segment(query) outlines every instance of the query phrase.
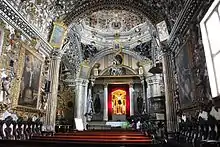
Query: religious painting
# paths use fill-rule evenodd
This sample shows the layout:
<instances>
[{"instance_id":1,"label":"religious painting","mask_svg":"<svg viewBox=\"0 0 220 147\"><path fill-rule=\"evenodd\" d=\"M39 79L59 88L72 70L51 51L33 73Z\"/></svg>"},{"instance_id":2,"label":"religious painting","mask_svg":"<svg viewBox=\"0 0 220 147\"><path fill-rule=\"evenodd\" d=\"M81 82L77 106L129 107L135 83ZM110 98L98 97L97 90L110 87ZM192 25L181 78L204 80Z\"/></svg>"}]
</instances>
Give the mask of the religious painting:
<instances>
[{"instance_id":1,"label":"religious painting","mask_svg":"<svg viewBox=\"0 0 220 147\"><path fill-rule=\"evenodd\" d=\"M130 102L129 89L129 85L127 84L109 84L108 87L108 119L111 120L113 115L121 116L123 115L128 117L129 115L130 117Z\"/></svg>"},{"instance_id":2,"label":"religious painting","mask_svg":"<svg viewBox=\"0 0 220 147\"><path fill-rule=\"evenodd\" d=\"M54 22L54 25L51 37L50 36L50 41L49 41L52 46L52 47L56 48L60 48L63 43L64 39L64 38L66 34L67 27L63 24L61 23Z\"/></svg>"},{"instance_id":3,"label":"religious painting","mask_svg":"<svg viewBox=\"0 0 220 147\"><path fill-rule=\"evenodd\" d=\"M82 63L80 66L79 76L80 78L87 79L89 75L88 75L90 68L88 64L86 63Z\"/></svg>"},{"instance_id":4,"label":"religious painting","mask_svg":"<svg viewBox=\"0 0 220 147\"><path fill-rule=\"evenodd\" d=\"M112 114L119 115L125 115L126 113L126 91L119 89L120 90L116 90L112 92Z\"/></svg>"},{"instance_id":5,"label":"religious painting","mask_svg":"<svg viewBox=\"0 0 220 147\"><path fill-rule=\"evenodd\" d=\"M1 56L3 46L4 38L4 29L2 28L0 28L0 54Z\"/></svg>"},{"instance_id":6,"label":"religious painting","mask_svg":"<svg viewBox=\"0 0 220 147\"><path fill-rule=\"evenodd\" d=\"M176 58L176 61L177 75L179 75L178 79L179 87L180 103L182 108L185 108L192 104L194 95L193 92L193 79L191 71L191 57L189 52L190 50L190 45L187 43L185 43L182 47L179 53Z\"/></svg>"},{"instance_id":7,"label":"religious painting","mask_svg":"<svg viewBox=\"0 0 220 147\"><path fill-rule=\"evenodd\" d=\"M168 39L169 37L169 35L166 23L167 22L163 21L161 22L156 25L157 29L157 30L159 37L160 42L162 42Z\"/></svg>"},{"instance_id":8,"label":"religious painting","mask_svg":"<svg viewBox=\"0 0 220 147\"><path fill-rule=\"evenodd\" d=\"M41 58L39 58L35 55L30 52L30 51L26 49L25 51L24 58L24 62L23 71L21 79L20 88L20 92L18 101L18 105L27 107L36 108L37 108L37 105L38 99L40 95L40 81L42 65L43 64Z\"/></svg>"}]
</instances>

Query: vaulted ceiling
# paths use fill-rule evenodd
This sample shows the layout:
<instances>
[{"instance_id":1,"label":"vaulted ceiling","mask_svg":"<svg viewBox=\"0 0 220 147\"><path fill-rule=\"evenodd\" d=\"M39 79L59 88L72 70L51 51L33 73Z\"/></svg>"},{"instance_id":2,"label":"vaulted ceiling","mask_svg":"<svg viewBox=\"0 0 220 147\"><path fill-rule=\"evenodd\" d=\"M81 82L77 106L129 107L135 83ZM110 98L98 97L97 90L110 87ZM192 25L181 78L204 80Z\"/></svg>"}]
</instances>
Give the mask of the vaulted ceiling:
<instances>
[{"instance_id":1,"label":"vaulted ceiling","mask_svg":"<svg viewBox=\"0 0 220 147\"><path fill-rule=\"evenodd\" d=\"M140 17L144 17L148 18L151 23L155 24L163 20L167 20L168 28L170 31L181 10L184 6L186 0L7 0L7 3L10 3L13 7L15 9L31 24L37 28L37 29L45 39L47 38L49 31L48 31L51 25L51 23L57 19L63 20L68 26L73 22L78 22L91 14L100 10L124 10L129 11L134 14Z\"/></svg>"},{"instance_id":2,"label":"vaulted ceiling","mask_svg":"<svg viewBox=\"0 0 220 147\"><path fill-rule=\"evenodd\" d=\"M96 11L105 9L115 9L131 11L132 12L141 15L143 15L150 19L151 22L155 24L165 19L167 19L165 20L171 19L175 20L178 15L186 0L84 0L80 1L74 0L67 1L63 0L58 0L58 8L59 6L65 11L61 11L61 13L66 23L69 24L74 20L79 18Z\"/></svg>"},{"instance_id":3,"label":"vaulted ceiling","mask_svg":"<svg viewBox=\"0 0 220 147\"><path fill-rule=\"evenodd\" d=\"M15 10L19 12L28 24L32 25L36 29L32 29L40 36L47 41L52 27L52 23L58 19L63 21L67 26L71 26L71 24L80 24L84 20L85 22L86 18L90 19L93 15L99 13L97 17L106 17L103 19L97 19L95 20L108 21L107 17L108 13L120 12L114 16L110 16L109 19L113 18L122 17L119 15L124 15L122 18L124 19L126 27L122 29L130 30L137 25L146 22L155 25L161 21L166 20L168 27L170 31L187 0L6 0L0 0L0 2L3 1L12 5ZM77 63L72 64L74 65L80 64L78 62L81 62L82 55L78 55L81 51L76 50L77 46L70 46L71 52L75 54L70 58L66 61L75 60ZM88 26L96 28L97 26L92 26L89 24ZM133 18L128 19L126 18L132 16ZM99 25L103 23L96 23L96 25ZM24 24L23 26L24 30L25 28ZM104 24L102 27L106 27ZM108 24L113 24L112 22Z\"/></svg>"}]
</instances>

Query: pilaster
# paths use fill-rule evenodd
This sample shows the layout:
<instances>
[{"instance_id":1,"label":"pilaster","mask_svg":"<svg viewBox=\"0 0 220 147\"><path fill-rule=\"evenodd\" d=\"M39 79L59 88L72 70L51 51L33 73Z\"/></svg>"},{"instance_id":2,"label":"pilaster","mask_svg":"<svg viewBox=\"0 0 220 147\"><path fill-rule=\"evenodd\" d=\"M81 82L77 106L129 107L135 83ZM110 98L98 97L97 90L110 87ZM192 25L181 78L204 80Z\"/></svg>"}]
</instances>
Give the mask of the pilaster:
<instances>
[{"instance_id":1,"label":"pilaster","mask_svg":"<svg viewBox=\"0 0 220 147\"><path fill-rule=\"evenodd\" d=\"M133 83L130 83L129 88L130 102L130 116L134 115L134 96L133 91L134 93Z\"/></svg>"},{"instance_id":2,"label":"pilaster","mask_svg":"<svg viewBox=\"0 0 220 147\"><path fill-rule=\"evenodd\" d=\"M60 65L62 54L59 53L59 51L53 50L52 54L51 55L51 62L50 67L49 80L51 81L50 92L48 95L48 103L46 115L46 120L47 130L51 131L55 131L56 112L57 104L57 95L58 91L59 77L59 71Z\"/></svg>"},{"instance_id":3,"label":"pilaster","mask_svg":"<svg viewBox=\"0 0 220 147\"><path fill-rule=\"evenodd\" d=\"M174 111L174 103L172 91L172 75L171 66L169 62L170 60L171 62L171 57L167 50L166 52L164 52L162 57L163 67L164 87L165 85L165 99L166 113L167 131L168 133L177 131L176 130L176 117L175 117L176 115Z\"/></svg>"},{"instance_id":4,"label":"pilaster","mask_svg":"<svg viewBox=\"0 0 220 147\"><path fill-rule=\"evenodd\" d=\"M146 98L146 91L145 82L145 78L146 77L142 76L140 77L143 91L143 103L144 109L144 113L149 112L149 104L147 99Z\"/></svg>"},{"instance_id":5,"label":"pilaster","mask_svg":"<svg viewBox=\"0 0 220 147\"><path fill-rule=\"evenodd\" d=\"M84 124L84 129L85 127L86 119L85 114L87 113L88 101L87 90L88 92L88 86L89 80L80 78L78 78L75 80L76 84L76 95L75 99L74 114L74 118L78 118L82 119Z\"/></svg>"},{"instance_id":6,"label":"pilaster","mask_svg":"<svg viewBox=\"0 0 220 147\"><path fill-rule=\"evenodd\" d=\"M103 116L103 119L104 121L108 121L108 85L106 82L104 85L104 109L103 114L104 112Z\"/></svg>"}]
</instances>

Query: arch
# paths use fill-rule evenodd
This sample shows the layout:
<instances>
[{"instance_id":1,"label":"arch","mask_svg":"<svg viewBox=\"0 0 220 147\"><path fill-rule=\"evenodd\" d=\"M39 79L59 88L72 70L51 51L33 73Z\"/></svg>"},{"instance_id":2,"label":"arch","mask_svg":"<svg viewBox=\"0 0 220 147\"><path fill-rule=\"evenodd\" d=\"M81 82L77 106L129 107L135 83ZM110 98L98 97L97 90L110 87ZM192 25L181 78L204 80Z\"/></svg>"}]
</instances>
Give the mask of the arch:
<instances>
[{"instance_id":1,"label":"arch","mask_svg":"<svg viewBox=\"0 0 220 147\"><path fill-rule=\"evenodd\" d=\"M116 53L118 50L117 49L107 48L105 49L104 49L95 55L95 57L90 61L89 66L91 67L88 73L88 75L90 75L93 67L94 67L95 63L96 63L101 59L107 55L114 53ZM126 49L122 50L122 53L127 54L131 56L139 61L144 60L151 60L147 58L139 55L139 54L130 50L124 50Z\"/></svg>"},{"instance_id":2,"label":"arch","mask_svg":"<svg viewBox=\"0 0 220 147\"><path fill-rule=\"evenodd\" d=\"M107 48L105 49L104 49L96 54L95 56L90 62L89 66L92 67L93 67L95 63L105 56L113 53L117 53L118 51L117 49ZM133 57L138 60L141 60L148 59L144 57L139 55L139 54L130 50L124 50L126 49L122 50L122 53L127 54Z\"/></svg>"},{"instance_id":3,"label":"arch","mask_svg":"<svg viewBox=\"0 0 220 147\"><path fill-rule=\"evenodd\" d=\"M65 18L64 16L64 21L66 25L70 25L72 22L76 22L85 16L85 15L90 14L93 12L94 12L105 9L105 10L112 9L116 9L130 11L140 16L144 16L148 18L153 24L155 24L163 20L163 15L165 15L161 12L161 8L157 7L157 6L150 3L144 3L143 1L139 0L119 0L115 1L109 0L98 0L94 1L86 1L82 4L80 4L76 7L72 8L70 13L66 14Z\"/></svg>"},{"instance_id":4,"label":"arch","mask_svg":"<svg viewBox=\"0 0 220 147\"><path fill-rule=\"evenodd\" d=\"M131 67L124 65L119 66L125 68L130 71L135 75L138 75L138 72L131 68ZM113 68L113 65L110 66L101 71L100 75L102 75L108 71L112 66Z\"/></svg>"}]
</instances>

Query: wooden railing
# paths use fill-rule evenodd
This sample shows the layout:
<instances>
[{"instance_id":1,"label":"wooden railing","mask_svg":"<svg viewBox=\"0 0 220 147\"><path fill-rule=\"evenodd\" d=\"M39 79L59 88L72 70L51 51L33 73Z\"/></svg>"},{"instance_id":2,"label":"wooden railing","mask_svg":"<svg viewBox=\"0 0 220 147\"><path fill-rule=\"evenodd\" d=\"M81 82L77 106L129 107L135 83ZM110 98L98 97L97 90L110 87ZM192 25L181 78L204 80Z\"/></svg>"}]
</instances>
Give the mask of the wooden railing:
<instances>
[{"instance_id":1,"label":"wooden railing","mask_svg":"<svg viewBox=\"0 0 220 147\"><path fill-rule=\"evenodd\" d=\"M187 120L186 122L182 122L179 124L180 132L176 134L175 138L171 139L173 140L168 140L168 142L171 146L190 147L216 147L220 145L220 121L217 121L214 117L210 116L209 116L207 121L201 118L200 118L197 120Z\"/></svg>"},{"instance_id":2,"label":"wooden railing","mask_svg":"<svg viewBox=\"0 0 220 147\"><path fill-rule=\"evenodd\" d=\"M29 120L25 121L20 118L16 121L15 122L11 116L9 116L4 120L0 120L0 139L3 140L26 140L31 138L31 136L36 135L41 135L42 131L42 124L38 118L36 121L32 121L32 119L27 119Z\"/></svg>"}]
</instances>

